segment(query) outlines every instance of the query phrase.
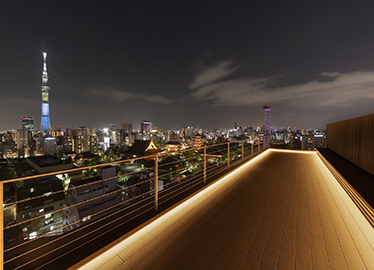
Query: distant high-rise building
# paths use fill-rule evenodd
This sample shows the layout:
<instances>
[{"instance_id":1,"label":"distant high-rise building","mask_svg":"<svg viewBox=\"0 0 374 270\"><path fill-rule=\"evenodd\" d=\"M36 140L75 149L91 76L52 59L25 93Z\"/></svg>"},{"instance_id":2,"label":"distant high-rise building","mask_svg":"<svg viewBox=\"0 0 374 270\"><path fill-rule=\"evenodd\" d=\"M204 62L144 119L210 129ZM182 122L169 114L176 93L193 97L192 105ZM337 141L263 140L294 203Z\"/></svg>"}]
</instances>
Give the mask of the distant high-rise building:
<instances>
[{"instance_id":1,"label":"distant high-rise building","mask_svg":"<svg viewBox=\"0 0 374 270\"><path fill-rule=\"evenodd\" d=\"M75 130L75 147L74 151L78 153L90 151L89 147L88 146L89 142L88 131L86 127L82 126L81 126Z\"/></svg>"},{"instance_id":2,"label":"distant high-rise building","mask_svg":"<svg viewBox=\"0 0 374 270\"><path fill-rule=\"evenodd\" d=\"M119 139L120 144L122 144L131 145L133 142L132 125L132 123L127 123L123 120L122 122L120 136L120 141Z\"/></svg>"},{"instance_id":3,"label":"distant high-rise building","mask_svg":"<svg viewBox=\"0 0 374 270\"><path fill-rule=\"evenodd\" d=\"M196 134L202 134L202 129L198 126L200 125L197 125L196 132Z\"/></svg>"},{"instance_id":4,"label":"distant high-rise building","mask_svg":"<svg viewBox=\"0 0 374 270\"><path fill-rule=\"evenodd\" d=\"M56 153L56 138L52 137L38 137L40 138L36 138L36 150L35 154L36 156L47 155L52 155Z\"/></svg>"},{"instance_id":5,"label":"distant high-rise building","mask_svg":"<svg viewBox=\"0 0 374 270\"><path fill-rule=\"evenodd\" d=\"M97 147L98 139L96 133L92 133L95 131L95 128L91 127L80 126L79 128L73 129L68 128L66 131L62 140L63 148L64 152L74 152L78 153L87 152L97 152Z\"/></svg>"},{"instance_id":6,"label":"distant high-rise building","mask_svg":"<svg viewBox=\"0 0 374 270\"><path fill-rule=\"evenodd\" d=\"M115 131L116 129L115 124L111 123L109 123L108 127L109 131Z\"/></svg>"},{"instance_id":7,"label":"distant high-rise building","mask_svg":"<svg viewBox=\"0 0 374 270\"><path fill-rule=\"evenodd\" d=\"M265 148L268 148L270 145L270 113L271 107L270 105L266 105L263 107L265 115L264 133L265 142L264 143Z\"/></svg>"},{"instance_id":8,"label":"distant high-rise building","mask_svg":"<svg viewBox=\"0 0 374 270\"><path fill-rule=\"evenodd\" d=\"M325 135L319 134L315 134L317 135L305 135L301 136L301 150L313 150L316 148L326 148L326 139Z\"/></svg>"},{"instance_id":9,"label":"distant high-rise building","mask_svg":"<svg viewBox=\"0 0 374 270\"><path fill-rule=\"evenodd\" d=\"M191 127L183 127L182 132L182 133L185 138L189 138L193 136L193 128Z\"/></svg>"},{"instance_id":10,"label":"distant high-rise building","mask_svg":"<svg viewBox=\"0 0 374 270\"><path fill-rule=\"evenodd\" d=\"M34 117L32 116L22 116L22 128L29 131L33 131L34 129Z\"/></svg>"},{"instance_id":11,"label":"distant high-rise building","mask_svg":"<svg viewBox=\"0 0 374 270\"><path fill-rule=\"evenodd\" d=\"M132 133L132 123L127 123L124 121L123 121L121 126L122 130L123 130L127 133Z\"/></svg>"},{"instance_id":12,"label":"distant high-rise building","mask_svg":"<svg viewBox=\"0 0 374 270\"><path fill-rule=\"evenodd\" d=\"M29 130L23 129L18 129L16 134L17 138L17 147L18 157L26 157L30 156L30 150L29 145L31 138L31 133Z\"/></svg>"},{"instance_id":13,"label":"distant high-rise building","mask_svg":"<svg viewBox=\"0 0 374 270\"><path fill-rule=\"evenodd\" d=\"M143 120L141 123L141 130L142 134L144 132L150 132L152 129L152 122L148 120Z\"/></svg>"},{"instance_id":14,"label":"distant high-rise building","mask_svg":"<svg viewBox=\"0 0 374 270\"><path fill-rule=\"evenodd\" d=\"M50 116L49 109L49 91L50 89L48 85L47 86L48 81L48 77L46 60L47 54L46 52L43 52L43 62L42 83L41 89L42 95L42 103L41 124L41 130L43 131L47 131L51 130Z\"/></svg>"},{"instance_id":15,"label":"distant high-rise building","mask_svg":"<svg viewBox=\"0 0 374 270\"><path fill-rule=\"evenodd\" d=\"M170 134L169 135L169 141L175 142L179 141L179 137L178 134L177 134L173 132Z\"/></svg>"}]
</instances>

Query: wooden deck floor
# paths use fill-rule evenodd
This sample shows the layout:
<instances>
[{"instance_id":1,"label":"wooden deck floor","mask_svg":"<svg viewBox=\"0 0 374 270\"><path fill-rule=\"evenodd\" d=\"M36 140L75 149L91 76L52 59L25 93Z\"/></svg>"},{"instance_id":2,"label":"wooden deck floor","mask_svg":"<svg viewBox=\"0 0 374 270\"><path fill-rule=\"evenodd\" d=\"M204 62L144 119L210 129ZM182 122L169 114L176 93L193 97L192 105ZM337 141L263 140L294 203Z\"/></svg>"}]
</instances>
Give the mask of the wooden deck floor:
<instances>
[{"instance_id":1,"label":"wooden deck floor","mask_svg":"<svg viewBox=\"0 0 374 270\"><path fill-rule=\"evenodd\" d=\"M175 208L88 262L81 269L263 269L374 269L374 230L359 211L314 152L309 153L268 150L258 158L244 165L194 197Z\"/></svg>"}]
</instances>

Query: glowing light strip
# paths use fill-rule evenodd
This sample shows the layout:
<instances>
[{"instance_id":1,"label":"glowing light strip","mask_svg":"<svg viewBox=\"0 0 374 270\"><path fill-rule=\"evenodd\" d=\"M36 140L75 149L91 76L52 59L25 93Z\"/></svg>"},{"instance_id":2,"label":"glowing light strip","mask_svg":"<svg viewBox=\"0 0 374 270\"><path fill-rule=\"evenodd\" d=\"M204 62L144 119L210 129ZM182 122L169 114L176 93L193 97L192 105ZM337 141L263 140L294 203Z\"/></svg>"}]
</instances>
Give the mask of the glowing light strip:
<instances>
[{"instance_id":1,"label":"glowing light strip","mask_svg":"<svg viewBox=\"0 0 374 270\"><path fill-rule=\"evenodd\" d=\"M318 168L323 175L329 182L333 189L330 193L337 207L341 207L345 206L351 216L350 217L343 214L344 212L340 214L350 235L350 236L355 243L358 251L364 256L363 260L366 263L372 261L372 257L368 258L365 251L367 247L365 243L365 240L374 252L374 233L373 228L370 223L354 202L344 189L321 159L316 155L316 164ZM361 238L357 239L358 234L356 233L353 234L355 238L354 241L352 235L352 231L361 231ZM353 224L344 220L346 219L350 219L352 218L356 226L352 225ZM370 266L368 269L372 269Z\"/></svg>"},{"instance_id":2,"label":"glowing light strip","mask_svg":"<svg viewBox=\"0 0 374 270\"><path fill-rule=\"evenodd\" d=\"M327 181L329 183L327 187L331 195L337 203L337 207L344 207L349 211L357 226L345 222L351 232L358 229L361 232L360 239L354 238L357 245L357 249L362 251L365 245L361 245L363 241L368 243L373 249L374 245L374 234L372 228L366 219L336 180L329 170L318 157L315 151L297 151L273 149L269 149L242 165L235 170L215 182L206 188L167 212L157 217L153 221L146 225L135 233L131 232L116 241L117 244L113 243L113 247L107 246L70 269L75 269L81 265L80 269L96 269L108 262L116 257L122 262L122 260L116 256L121 252L132 245L138 243L142 244L141 240L146 241L144 237L158 229L158 231L170 226L179 220L178 216L180 217L192 211L196 210L196 204L205 199L209 200L214 200L211 192L217 193L225 189L225 184L233 184L231 178L241 174L244 169L256 162L266 158L270 152L282 152L298 154L312 154L315 158L313 164L316 168Z\"/></svg>"},{"instance_id":3,"label":"glowing light strip","mask_svg":"<svg viewBox=\"0 0 374 270\"><path fill-rule=\"evenodd\" d=\"M172 218L174 217L187 207L201 199L209 193L214 191L215 189L222 188L224 183L225 184L233 185L232 178L230 182L229 179L242 173L247 167L258 161L265 159L270 153L270 148L262 153L238 167L238 168L218 180L190 198L176 206L167 212L162 214L153 221L134 233L131 232L119 239L119 243L108 249L105 247L71 268L72 269L78 268L76 266L83 265L78 269L95 269L101 266L111 258L115 257L119 252L130 246L144 237L155 229L163 225L170 223Z\"/></svg>"},{"instance_id":4,"label":"glowing light strip","mask_svg":"<svg viewBox=\"0 0 374 270\"><path fill-rule=\"evenodd\" d=\"M280 149L275 149L273 148L268 150L275 152L293 153L296 154L294 153L305 154L316 154L316 152L315 151L301 150L296 150Z\"/></svg>"}]
</instances>

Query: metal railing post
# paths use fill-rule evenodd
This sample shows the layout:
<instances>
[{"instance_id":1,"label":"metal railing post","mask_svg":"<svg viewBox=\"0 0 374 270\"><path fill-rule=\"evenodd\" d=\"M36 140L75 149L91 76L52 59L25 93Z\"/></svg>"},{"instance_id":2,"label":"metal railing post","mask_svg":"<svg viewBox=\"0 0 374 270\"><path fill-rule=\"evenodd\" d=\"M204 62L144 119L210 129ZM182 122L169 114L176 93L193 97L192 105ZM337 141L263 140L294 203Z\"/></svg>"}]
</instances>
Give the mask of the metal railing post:
<instances>
[{"instance_id":1,"label":"metal railing post","mask_svg":"<svg viewBox=\"0 0 374 270\"><path fill-rule=\"evenodd\" d=\"M259 137L258 142L258 154L260 151L260 144L261 142Z\"/></svg>"},{"instance_id":2,"label":"metal railing post","mask_svg":"<svg viewBox=\"0 0 374 270\"><path fill-rule=\"evenodd\" d=\"M291 136L291 149L293 149L293 136Z\"/></svg>"},{"instance_id":3,"label":"metal railing post","mask_svg":"<svg viewBox=\"0 0 374 270\"><path fill-rule=\"evenodd\" d=\"M253 142L252 140L251 147L251 156L253 156Z\"/></svg>"},{"instance_id":4,"label":"metal railing post","mask_svg":"<svg viewBox=\"0 0 374 270\"><path fill-rule=\"evenodd\" d=\"M4 221L3 208L4 200L3 196L4 194L3 183L0 183L0 225L0 248L0 269L3 270L4 268Z\"/></svg>"},{"instance_id":5,"label":"metal railing post","mask_svg":"<svg viewBox=\"0 0 374 270\"><path fill-rule=\"evenodd\" d=\"M242 161L244 161L244 140L242 140Z\"/></svg>"},{"instance_id":6,"label":"metal railing post","mask_svg":"<svg viewBox=\"0 0 374 270\"><path fill-rule=\"evenodd\" d=\"M203 174L204 176L204 185L206 182L206 146L204 146L203 151L204 168Z\"/></svg>"},{"instance_id":7,"label":"metal railing post","mask_svg":"<svg viewBox=\"0 0 374 270\"><path fill-rule=\"evenodd\" d=\"M155 186L154 184L155 190L155 210L158 211L158 155L156 155L155 160Z\"/></svg>"},{"instance_id":8,"label":"metal railing post","mask_svg":"<svg viewBox=\"0 0 374 270\"><path fill-rule=\"evenodd\" d=\"M228 142L227 145L227 158L228 168L230 168L230 142Z\"/></svg>"}]
</instances>

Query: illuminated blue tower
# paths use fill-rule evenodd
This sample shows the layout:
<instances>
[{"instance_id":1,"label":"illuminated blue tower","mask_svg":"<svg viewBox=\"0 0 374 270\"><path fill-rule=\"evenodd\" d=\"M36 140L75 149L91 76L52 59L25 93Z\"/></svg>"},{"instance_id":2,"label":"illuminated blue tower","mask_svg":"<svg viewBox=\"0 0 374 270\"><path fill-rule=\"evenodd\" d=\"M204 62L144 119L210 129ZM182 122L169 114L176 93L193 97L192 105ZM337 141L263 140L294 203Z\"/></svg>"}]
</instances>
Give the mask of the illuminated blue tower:
<instances>
[{"instance_id":1,"label":"illuminated blue tower","mask_svg":"<svg viewBox=\"0 0 374 270\"><path fill-rule=\"evenodd\" d=\"M43 62L42 83L41 89L42 95L42 103L41 124L41 130L43 131L47 131L51 130L50 116L49 111L49 91L50 89L48 85L47 86L48 79L47 66L46 61L47 53L43 51Z\"/></svg>"}]
</instances>

